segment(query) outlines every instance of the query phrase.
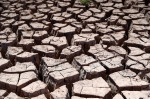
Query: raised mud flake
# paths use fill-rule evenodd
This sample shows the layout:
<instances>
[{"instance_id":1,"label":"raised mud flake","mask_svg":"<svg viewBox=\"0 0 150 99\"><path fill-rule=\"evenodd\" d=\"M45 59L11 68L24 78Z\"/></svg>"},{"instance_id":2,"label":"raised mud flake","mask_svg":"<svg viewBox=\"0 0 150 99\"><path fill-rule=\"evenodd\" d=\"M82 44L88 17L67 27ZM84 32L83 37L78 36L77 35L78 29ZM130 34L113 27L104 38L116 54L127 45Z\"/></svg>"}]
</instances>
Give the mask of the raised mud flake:
<instances>
[{"instance_id":1,"label":"raised mud flake","mask_svg":"<svg viewBox=\"0 0 150 99\"><path fill-rule=\"evenodd\" d=\"M113 73L109 75L110 78L114 83L117 87L119 91L126 90L139 90L146 89L148 86L150 84L140 79L141 78L137 75L135 74L137 73L132 72L132 71L128 69L126 70L125 70Z\"/></svg>"},{"instance_id":2,"label":"raised mud flake","mask_svg":"<svg viewBox=\"0 0 150 99\"><path fill-rule=\"evenodd\" d=\"M23 25L19 25L17 31L18 40L20 41L21 40L22 32L25 31L31 31L31 27L30 29L29 25L25 24L21 24Z\"/></svg>"},{"instance_id":3,"label":"raised mud flake","mask_svg":"<svg viewBox=\"0 0 150 99\"><path fill-rule=\"evenodd\" d=\"M111 25L115 25L117 22L119 18L119 16L113 15L112 14L108 20L108 23Z\"/></svg>"},{"instance_id":4,"label":"raised mud flake","mask_svg":"<svg viewBox=\"0 0 150 99\"><path fill-rule=\"evenodd\" d=\"M77 28L77 33L79 33L83 27L82 23L80 22L72 22L71 24L72 26Z\"/></svg>"},{"instance_id":5,"label":"raised mud flake","mask_svg":"<svg viewBox=\"0 0 150 99\"><path fill-rule=\"evenodd\" d=\"M15 62L14 58L15 59L17 55L23 52L23 51L22 47L17 47L9 46L7 50L6 55L5 55L7 59L11 59L9 60L13 63Z\"/></svg>"},{"instance_id":6,"label":"raised mud flake","mask_svg":"<svg viewBox=\"0 0 150 99\"><path fill-rule=\"evenodd\" d=\"M54 6L50 8L52 9L48 12L50 16L53 16L53 14L61 13L61 8Z\"/></svg>"},{"instance_id":7,"label":"raised mud flake","mask_svg":"<svg viewBox=\"0 0 150 99\"><path fill-rule=\"evenodd\" d=\"M31 83L38 80L38 78L35 72L31 71L27 72L25 72L21 74L20 73L20 77L17 85L17 91L20 95L21 93L21 89Z\"/></svg>"},{"instance_id":8,"label":"raised mud flake","mask_svg":"<svg viewBox=\"0 0 150 99\"><path fill-rule=\"evenodd\" d=\"M54 22L63 22L68 19L71 18L72 14L65 12L61 12L63 13L59 13L53 14L51 21L52 20Z\"/></svg>"},{"instance_id":9,"label":"raised mud flake","mask_svg":"<svg viewBox=\"0 0 150 99\"><path fill-rule=\"evenodd\" d=\"M3 99L24 99L24 98L17 95L15 95L17 94L12 92Z\"/></svg>"},{"instance_id":10,"label":"raised mud flake","mask_svg":"<svg viewBox=\"0 0 150 99\"><path fill-rule=\"evenodd\" d=\"M111 28L105 28L108 26L104 24L97 24L97 28L96 32L101 36L108 34L108 35L114 32L113 31Z\"/></svg>"},{"instance_id":11,"label":"raised mud flake","mask_svg":"<svg viewBox=\"0 0 150 99\"><path fill-rule=\"evenodd\" d=\"M114 39L112 35L106 34L108 35L103 35L101 38L101 40L102 44L110 46L114 45L113 46L117 45L117 43L115 39Z\"/></svg>"},{"instance_id":12,"label":"raised mud flake","mask_svg":"<svg viewBox=\"0 0 150 99\"><path fill-rule=\"evenodd\" d=\"M33 14L34 18L31 20L35 22L37 21L40 22L44 20L47 20L48 16L44 14L40 13L35 13Z\"/></svg>"},{"instance_id":13,"label":"raised mud flake","mask_svg":"<svg viewBox=\"0 0 150 99\"><path fill-rule=\"evenodd\" d=\"M150 91L146 90L144 91L123 91L121 92L126 99L140 99L141 98L146 99L150 98L149 93L150 95Z\"/></svg>"},{"instance_id":14,"label":"raised mud flake","mask_svg":"<svg viewBox=\"0 0 150 99\"><path fill-rule=\"evenodd\" d=\"M88 28L85 28L81 30L81 33L85 34L92 33L93 33L92 29Z\"/></svg>"},{"instance_id":15,"label":"raised mud flake","mask_svg":"<svg viewBox=\"0 0 150 99\"><path fill-rule=\"evenodd\" d=\"M120 56L117 56L109 59L103 60L105 61L100 61L106 69L106 71L107 69L109 73L111 73L125 69L124 68L124 64L123 66L124 60L124 58Z\"/></svg>"},{"instance_id":16,"label":"raised mud flake","mask_svg":"<svg viewBox=\"0 0 150 99\"><path fill-rule=\"evenodd\" d=\"M11 62L9 60L1 58L0 61L0 72L1 72L6 69L12 66Z\"/></svg>"},{"instance_id":17,"label":"raised mud flake","mask_svg":"<svg viewBox=\"0 0 150 99\"><path fill-rule=\"evenodd\" d=\"M24 39L31 39L33 37L34 33L34 31L22 31L21 34L22 32L21 37Z\"/></svg>"},{"instance_id":18,"label":"raised mud flake","mask_svg":"<svg viewBox=\"0 0 150 99\"><path fill-rule=\"evenodd\" d=\"M101 21L101 19L94 17L90 17L87 19L83 21L87 24L96 23L97 23Z\"/></svg>"},{"instance_id":19,"label":"raised mud flake","mask_svg":"<svg viewBox=\"0 0 150 99\"><path fill-rule=\"evenodd\" d=\"M90 48L87 53L91 56L94 56L92 57L96 58L95 55L96 54L104 50L103 46L100 44L95 44L94 46L90 46Z\"/></svg>"},{"instance_id":20,"label":"raised mud flake","mask_svg":"<svg viewBox=\"0 0 150 99\"><path fill-rule=\"evenodd\" d=\"M124 32L125 31L123 27L121 26L114 25L110 25L107 27L111 29L115 32L112 33L118 32L116 33L120 32ZM124 36L124 35L123 34L123 36Z\"/></svg>"},{"instance_id":21,"label":"raised mud flake","mask_svg":"<svg viewBox=\"0 0 150 99\"><path fill-rule=\"evenodd\" d=\"M108 51L117 53L122 56L126 56L127 53L125 49L119 46L110 46L108 49Z\"/></svg>"},{"instance_id":22,"label":"raised mud flake","mask_svg":"<svg viewBox=\"0 0 150 99\"><path fill-rule=\"evenodd\" d=\"M88 47L95 45L97 40L99 40L99 38L98 34L76 34L73 36L72 45L81 45L84 50L86 51L90 48Z\"/></svg>"},{"instance_id":23,"label":"raised mud flake","mask_svg":"<svg viewBox=\"0 0 150 99\"><path fill-rule=\"evenodd\" d=\"M144 32L139 32L135 33L133 32L129 34L129 37L138 38L144 37L145 38L149 38L149 34L148 31L142 31Z\"/></svg>"},{"instance_id":24,"label":"raised mud flake","mask_svg":"<svg viewBox=\"0 0 150 99\"><path fill-rule=\"evenodd\" d=\"M36 45L32 47L32 51L35 53L37 53L41 56L48 56L46 57L56 58L56 50L53 46L49 45Z\"/></svg>"},{"instance_id":25,"label":"raised mud flake","mask_svg":"<svg viewBox=\"0 0 150 99\"><path fill-rule=\"evenodd\" d=\"M87 98L87 97L90 98L102 98L107 99L109 97L111 89L110 88L106 81L101 77L98 77L100 78L96 78L91 80L84 80L73 83L73 88L72 92L74 96L79 96ZM97 83L98 82L100 83Z\"/></svg>"},{"instance_id":26,"label":"raised mud flake","mask_svg":"<svg viewBox=\"0 0 150 99\"><path fill-rule=\"evenodd\" d=\"M122 3L115 3L114 6L114 8L119 9L123 9L124 7Z\"/></svg>"},{"instance_id":27,"label":"raised mud flake","mask_svg":"<svg viewBox=\"0 0 150 99\"><path fill-rule=\"evenodd\" d=\"M127 21L123 19L120 19L117 21L117 25L120 26L121 26L126 30L128 27Z\"/></svg>"},{"instance_id":28,"label":"raised mud flake","mask_svg":"<svg viewBox=\"0 0 150 99\"><path fill-rule=\"evenodd\" d=\"M65 20L65 18L61 16L53 16L51 20L52 20L53 23L59 22L57 23L63 23Z\"/></svg>"},{"instance_id":29,"label":"raised mud flake","mask_svg":"<svg viewBox=\"0 0 150 99\"><path fill-rule=\"evenodd\" d=\"M77 56L75 57L72 63L74 67L78 70L81 70L79 69L83 68L83 66L89 65L91 63L97 62L96 61L93 57L85 55L86 54L81 54L83 55Z\"/></svg>"},{"instance_id":30,"label":"raised mud flake","mask_svg":"<svg viewBox=\"0 0 150 99\"><path fill-rule=\"evenodd\" d=\"M8 19L2 22L1 23L2 27L5 28L10 27L15 21L15 19Z\"/></svg>"},{"instance_id":31,"label":"raised mud flake","mask_svg":"<svg viewBox=\"0 0 150 99\"><path fill-rule=\"evenodd\" d=\"M50 36L49 37L44 39L43 41L42 39L42 44L45 45L51 45L55 47L58 51L60 51L68 46L68 44L66 38L67 37L62 36L64 37L60 37Z\"/></svg>"},{"instance_id":32,"label":"raised mud flake","mask_svg":"<svg viewBox=\"0 0 150 99\"><path fill-rule=\"evenodd\" d=\"M71 6L71 2L58 2L58 6L63 9L61 10L64 11L69 7Z\"/></svg>"},{"instance_id":33,"label":"raised mud flake","mask_svg":"<svg viewBox=\"0 0 150 99\"><path fill-rule=\"evenodd\" d=\"M11 34L12 33L13 33L12 29L8 27L9 28L6 28L0 31L1 36L2 35L6 35L7 36Z\"/></svg>"},{"instance_id":34,"label":"raised mud flake","mask_svg":"<svg viewBox=\"0 0 150 99\"><path fill-rule=\"evenodd\" d=\"M34 16L30 14L28 15L22 15L20 18L21 22L22 21L30 22L33 17Z\"/></svg>"},{"instance_id":35,"label":"raised mud flake","mask_svg":"<svg viewBox=\"0 0 150 99\"><path fill-rule=\"evenodd\" d=\"M32 29L28 26L30 25L24 24L20 25L18 27L18 35L20 31L27 31Z\"/></svg>"},{"instance_id":36,"label":"raised mud flake","mask_svg":"<svg viewBox=\"0 0 150 99\"><path fill-rule=\"evenodd\" d=\"M68 26L63 27L59 30L58 31L56 35L59 36L59 35L62 36L67 36L68 34L68 36L72 34L72 35L76 33L76 28L70 25L66 25Z\"/></svg>"},{"instance_id":37,"label":"raised mud flake","mask_svg":"<svg viewBox=\"0 0 150 99\"><path fill-rule=\"evenodd\" d=\"M116 53L111 52L104 50L101 51L97 53L93 53L94 57L98 59L100 61L104 61L108 59L114 58L114 57L119 55Z\"/></svg>"},{"instance_id":38,"label":"raised mud flake","mask_svg":"<svg viewBox=\"0 0 150 99\"><path fill-rule=\"evenodd\" d=\"M31 27L35 30L47 30L48 31L49 30L49 26L47 26L41 23L36 22L32 22L31 24L30 22Z\"/></svg>"},{"instance_id":39,"label":"raised mud flake","mask_svg":"<svg viewBox=\"0 0 150 99\"><path fill-rule=\"evenodd\" d=\"M101 29L107 29L105 30L109 29L108 30L110 29L106 27L108 26L106 22L100 22L102 23L97 23L95 24L96 28L96 30ZM111 32L113 32L112 29Z\"/></svg>"},{"instance_id":40,"label":"raised mud flake","mask_svg":"<svg viewBox=\"0 0 150 99\"><path fill-rule=\"evenodd\" d=\"M102 7L103 10L106 14L106 18L110 16L112 11L114 10L114 7Z\"/></svg>"},{"instance_id":41,"label":"raised mud flake","mask_svg":"<svg viewBox=\"0 0 150 99\"><path fill-rule=\"evenodd\" d=\"M145 49L146 52L150 52L149 51L150 42L149 44L150 40L148 39L143 37L139 38L134 38L132 37L130 38L124 42L125 47L126 46L137 47L143 49Z\"/></svg>"},{"instance_id":42,"label":"raised mud flake","mask_svg":"<svg viewBox=\"0 0 150 99\"><path fill-rule=\"evenodd\" d=\"M45 67L54 67L61 64L66 63L68 61L65 59L57 59L46 57L42 57L41 64L41 68L40 66L41 70L45 70ZM43 65L45 66L42 66Z\"/></svg>"},{"instance_id":43,"label":"raised mud flake","mask_svg":"<svg viewBox=\"0 0 150 99\"><path fill-rule=\"evenodd\" d=\"M91 64L87 66L83 66L83 69L81 69L81 73L80 77L83 79L91 79L99 77L104 77L105 79L106 75L106 69L98 62L94 62L96 63L91 63ZM83 74L82 75L82 73L83 73Z\"/></svg>"},{"instance_id":44,"label":"raised mud flake","mask_svg":"<svg viewBox=\"0 0 150 99\"><path fill-rule=\"evenodd\" d=\"M27 51L31 51L32 46L34 46L34 39L22 39L18 44L18 46L23 47L24 50Z\"/></svg>"},{"instance_id":45,"label":"raised mud flake","mask_svg":"<svg viewBox=\"0 0 150 99\"><path fill-rule=\"evenodd\" d=\"M79 71L80 71L80 77L83 79L90 79L95 78L101 76L103 76L104 78L106 71L106 70L98 61L93 58L93 57L82 54L83 55L77 56L75 57L72 63L75 68Z\"/></svg>"},{"instance_id":46,"label":"raised mud flake","mask_svg":"<svg viewBox=\"0 0 150 99\"><path fill-rule=\"evenodd\" d=\"M129 17L133 20L131 21L136 21L136 19L138 23L138 19L142 19L145 18L144 14L140 13L136 13L138 14L129 14ZM146 23L147 23L147 22L146 21Z\"/></svg>"},{"instance_id":47,"label":"raised mud flake","mask_svg":"<svg viewBox=\"0 0 150 99\"><path fill-rule=\"evenodd\" d=\"M110 2L105 2L107 3L104 2L100 4L102 7L110 7L114 5L114 3Z\"/></svg>"},{"instance_id":48,"label":"raised mud flake","mask_svg":"<svg viewBox=\"0 0 150 99\"><path fill-rule=\"evenodd\" d=\"M50 93L51 99L70 99L68 89L67 90L66 85L62 86L58 88L52 92Z\"/></svg>"},{"instance_id":49,"label":"raised mud flake","mask_svg":"<svg viewBox=\"0 0 150 99\"><path fill-rule=\"evenodd\" d=\"M79 15L78 16L78 17L80 20L84 20L90 17L91 15L92 17L92 12L88 10L84 12Z\"/></svg>"},{"instance_id":50,"label":"raised mud flake","mask_svg":"<svg viewBox=\"0 0 150 99\"><path fill-rule=\"evenodd\" d=\"M47 85L42 82L43 81L38 80L34 82L33 82L25 87L21 89L21 96L28 97L35 97L42 94L47 94L49 92L47 88Z\"/></svg>"},{"instance_id":51,"label":"raised mud flake","mask_svg":"<svg viewBox=\"0 0 150 99\"><path fill-rule=\"evenodd\" d=\"M129 55L132 56L139 56L145 53L146 52L140 49L141 48L133 47L128 47L129 49Z\"/></svg>"},{"instance_id":52,"label":"raised mud flake","mask_svg":"<svg viewBox=\"0 0 150 99\"><path fill-rule=\"evenodd\" d=\"M79 74L73 66L67 62L66 61L65 59L55 59L43 57L42 60L41 69L44 81L49 85L49 89L53 91L55 89L65 84L69 86L72 85L70 84L76 81L78 81L79 77ZM69 88L71 88L70 86Z\"/></svg>"},{"instance_id":53,"label":"raised mud flake","mask_svg":"<svg viewBox=\"0 0 150 99\"><path fill-rule=\"evenodd\" d=\"M97 13L93 15L95 18L100 18L102 22L104 21L106 17L106 13L104 12L100 12L102 13Z\"/></svg>"},{"instance_id":54,"label":"raised mud flake","mask_svg":"<svg viewBox=\"0 0 150 99\"><path fill-rule=\"evenodd\" d=\"M42 40L46 38L47 36L48 38L48 32L44 30L42 31L35 31L34 36L33 34L33 39L34 39L36 44L40 44Z\"/></svg>"},{"instance_id":55,"label":"raised mud flake","mask_svg":"<svg viewBox=\"0 0 150 99\"><path fill-rule=\"evenodd\" d=\"M130 26L132 31L135 33L142 32L146 32L147 31L146 27L145 27L142 25L132 25L132 27Z\"/></svg>"},{"instance_id":56,"label":"raised mud flake","mask_svg":"<svg viewBox=\"0 0 150 99\"><path fill-rule=\"evenodd\" d=\"M82 49L81 46L68 46L68 47L63 49L60 55L60 58L66 58L68 62L71 62L75 56L77 56L81 54L82 53Z\"/></svg>"},{"instance_id":57,"label":"raised mud flake","mask_svg":"<svg viewBox=\"0 0 150 99\"><path fill-rule=\"evenodd\" d=\"M145 19L140 19L136 20L132 20L132 24L135 25L136 25L149 26L149 24L147 20Z\"/></svg>"},{"instance_id":58,"label":"raised mud flake","mask_svg":"<svg viewBox=\"0 0 150 99\"><path fill-rule=\"evenodd\" d=\"M36 66L39 65L39 55L36 53L24 52L16 56L16 61L19 62L33 62ZM38 67L37 66L37 68L38 68Z\"/></svg>"},{"instance_id":59,"label":"raised mud flake","mask_svg":"<svg viewBox=\"0 0 150 99\"><path fill-rule=\"evenodd\" d=\"M111 34L111 35L117 43L117 45L122 45L122 43L126 40L126 36L125 31L119 31L121 32L116 32Z\"/></svg>"},{"instance_id":60,"label":"raised mud flake","mask_svg":"<svg viewBox=\"0 0 150 99\"><path fill-rule=\"evenodd\" d=\"M139 13L139 11L135 9L123 9L123 12L128 15L129 14L135 14Z\"/></svg>"},{"instance_id":61,"label":"raised mud flake","mask_svg":"<svg viewBox=\"0 0 150 99\"><path fill-rule=\"evenodd\" d=\"M79 80L79 74L76 70L76 69L72 67L69 63L65 63L60 65L59 65L56 67L55 68L57 69L51 68L51 69L49 68L48 68L51 73L49 73L49 75L53 80L54 78L53 82L50 82L50 86L51 85L53 89L55 89L65 84L68 86L72 86L71 85L71 84ZM56 70L60 68L62 68L62 70L58 70L58 71ZM53 69L54 69L54 72L51 72L52 69ZM71 87L67 87L69 88Z\"/></svg>"},{"instance_id":62,"label":"raised mud flake","mask_svg":"<svg viewBox=\"0 0 150 99\"><path fill-rule=\"evenodd\" d=\"M60 28L61 29L57 31L56 36L66 36L68 43L70 43L72 38L75 33L76 35L77 28L70 25L67 25L67 26Z\"/></svg>"},{"instance_id":63,"label":"raised mud flake","mask_svg":"<svg viewBox=\"0 0 150 99\"><path fill-rule=\"evenodd\" d=\"M74 22L76 22L78 21L74 18L70 18L66 20L65 19L65 23L70 24Z\"/></svg>"},{"instance_id":64,"label":"raised mud flake","mask_svg":"<svg viewBox=\"0 0 150 99\"><path fill-rule=\"evenodd\" d=\"M150 71L149 58L150 60L150 54L140 54L142 55L132 56L128 55L128 59L126 63L126 64L128 67L129 68L133 71L137 73L140 73L141 76L144 75Z\"/></svg>"},{"instance_id":65,"label":"raised mud flake","mask_svg":"<svg viewBox=\"0 0 150 99\"><path fill-rule=\"evenodd\" d=\"M3 72L5 73L12 74L16 73L20 74L26 72L32 71L36 73L37 73L37 70L35 65L31 62L25 62L21 63L17 62L16 65L4 70Z\"/></svg>"},{"instance_id":66,"label":"raised mud flake","mask_svg":"<svg viewBox=\"0 0 150 99\"><path fill-rule=\"evenodd\" d=\"M61 30L59 29L66 27L68 25L64 23L56 23L52 25L54 26L53 27L51 33L53 35L59 34L58 33L57 34L58 30ZM61 36L60 33L59 35Z\"/></svg>"},{"instance_id":67,"label":"raised mud flake","mask_svg":"<svg viewBox=\"0 0 150 99\"><path fill-rule=\"evenodd\" d=\"M2 89L6 89L12 91L12 92L16 92L16 90L17 86L16 86L18 82L19 78L19 74L12 74L0 73L0 85L2 86L0 86Z\"/></svg>"},{"instance_id":68,"label":"raised mud flake","mask_svg":"<svg viewBox=\"0 0 150 99\"><path fill-rule=\"evenodd\" d=\"M67 12L68 12L74 15L78 15L82 12L83 12L83 9L79 8L74 8L76 7L72 8L67 8ZM76 17L77 17L78 16L76 16Z\"/></svg>"}]
</instances>

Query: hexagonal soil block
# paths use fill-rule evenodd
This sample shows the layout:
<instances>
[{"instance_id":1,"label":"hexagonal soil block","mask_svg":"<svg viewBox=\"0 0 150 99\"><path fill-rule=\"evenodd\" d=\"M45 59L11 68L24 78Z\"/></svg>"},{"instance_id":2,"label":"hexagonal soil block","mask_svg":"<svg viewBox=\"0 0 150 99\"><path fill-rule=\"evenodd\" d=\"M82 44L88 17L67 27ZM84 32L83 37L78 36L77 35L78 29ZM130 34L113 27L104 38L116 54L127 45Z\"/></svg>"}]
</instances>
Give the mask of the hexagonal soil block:
<instances>
[{"instance_id":1,"label":"hexagonal soil block","mask_svg":"<svg viewBox=\"0 0 150 99\"><path fill-rule=\"evenodd\" d=\"M22 73L32 71L36 73L37 73L37 70L35 65L31 62L25 62L21 63L17 62L16 65L4 70L3 72L6 73L11 73L9 74L17 73L21 74Z\"/></svg>"},{"instance_id":2,"label":"hexagonal soil block","mask_svg":"<svg viewBox=\"0 0 150 99\"><path fill-rule=\"evenodd\" d=\"M76 56L80 55L82 53L82 49L81 46L68 46L68 47L63 49L60 55L60 58L66 58L68 62L72 62L73 58Z\"/></svg>"},{"instance_id":3,"label":"hexagonal soil block","mask_svg":"<svg viewBox=\"0 0 150 99\"><path fill-rule=\"evenodd\" d=\"M111 73L119 71L124 69L124 65L125 61L123 57L119 56L118 56L104 60L100 61L104 67L105 67L109 74L110 73Z\"/></svg>"},{"instance_id":4,"label":"hexagonal soil block","mask_svg":"<svg viewBox=\"0 0 150 99\"><path fill-rule=\"evenodd\" d=\"M47 88L47 85L42 82L43 81L38 80L34 82L33 82L25 87L21 89L21 96L26 97L35 97L42 94L47 94L49 92Z\"/></svg>"},{"instance_id":5,"label":"hexagonal soil block","mask_svg":"<svg viewBox=\"0 0 150 99\"><path fill-rule=\"evenodd\" d=\"M113 73L109 75L110 79L111 82L112 80L112 84L113 82L116 87L117 85L118 91L127 90L140 90L148 88L149 85L150 84L140 79L141 78L137 75L135 74L137 73L132 72L132 71L128 69L126 70L125 70Z\"/></svg>"},{"instance_id":6,"label":"hexagonal soil block","mask_svg":"<svg viewBox=\"0 0 150 99\"><path fill-rule=\"evenodd\" d=\"M44 81L45 82L49 85L49 89L52 90L53 90L61 86L67 84L65 85L71 86L71 84L79 80L79 75L78 71L74 68L73 67L72 65L65 61L67 60L63 59L56 59L45 57L43 57L42 60L41 64L41 68L42 74Z\"/></svg>"},{"instance_id":7,"label":"hexagonal soil block","mask_svg":"<svg viewBox=\"0 0 150 99\"><path fill-rule=\"evenodd\" d=\"M59 37L49 36L49 37L44 39L43 41L42 39L42 44L45 45L51 45L54 46L60 53L62 50L62 49L66 48L68 45L66 38L67 37Z\"/></svg>"},{"instance_id":8,"label":"hexagonal soil block","mask_svg":"<svg viewBox=\"0 0 150 99\"><path fill-rule=\"evenodd\" d=\"M16 86L18 82L19 78L19 74L16 73L12 74L0 73L0 85L2 86L0 86L2 89L6 89L13 92L16 92L17 88L17 86Z\"/></svg>"},{"instance_id":9,"label":"hexagonal soil block","mask_svg":"<svg viewBox=\"0 0 150 99\"><path fill-rule=\"evenodd\" d=\"M24 50L27 51L31 51L32 46L34 46L34 39L21 39L21 40L18 44L18 46L23 47Z\"/></svg>"},{"instance_id":10,"label":"hexagonal soil block","mask_svg":"<svg viewBox=\"0 0 150 99\"><path fill-rule=\"evenodd\" d=\"M40 61L39 62L39 57L37 53L24 52L16 56L16 61L19 62L33 62L37 67L38 70L38 66Z\"/></svg>"},{"instance_id":11,"label":"hexagonal soil block","mask_svg":"<svg viewBox=\"0 0 150 99\"><path fill-rule=\"evenodd\" d=\"M53 46L49 45L36 45L32 47L32 51L35 53L38 53L40 57L41 55L41 57L44 56L51 57L52 58L56 58L56 50Z\"/></svg>"},{"instance_id":12,"label":"hexagonal soil block","mask_svg":"<svg viewBox=\"0 0 150 99\"><path fill-rule=\"evenodd\" d=\"M109 86L105 80L103 78L99 77L100 78L96 78L91 80L85 80L79 81L74 83L73 86L72 92L74 96L79 96L87 98L102 98L107 99L109 97L110 99L110 92L111 90Z\"/></svg>"},{"instance_id":13,"label":"hexagonal soil block","mask_svg":"<svg viewBox=\"0 0 150 99\"><path fill-rule=\"evenodd\" d=\"M105 77L106 71L106 69L95 59L93 57L82 54L83 55L77 56L75 57L72 63L75 68L79 71L80 71L80 77L83 79L90 79L102 76L103 77Z\"/></svg>"},{"instance_id":14,"label":"hexagonal soil block","mask_svg":"<svg viewBox=\"0 0 150 99\"><path fill-rule=\"evenodd\" d=\"M99 38L98 34L75 34L73 37L72 41L72 45L81 45L84 50L87 51L88 50L90 46L92 46L96 44L96 40L97 42Z\"/></svg>"}]
</instances>

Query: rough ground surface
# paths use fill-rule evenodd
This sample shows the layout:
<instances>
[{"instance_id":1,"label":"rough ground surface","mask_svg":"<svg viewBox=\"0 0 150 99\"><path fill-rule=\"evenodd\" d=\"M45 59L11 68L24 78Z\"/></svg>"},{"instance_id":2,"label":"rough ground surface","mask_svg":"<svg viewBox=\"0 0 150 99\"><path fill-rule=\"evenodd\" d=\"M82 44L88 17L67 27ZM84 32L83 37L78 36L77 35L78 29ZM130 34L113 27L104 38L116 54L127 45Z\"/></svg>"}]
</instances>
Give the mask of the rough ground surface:
<instances>
[{"instance_id":1,"label":"rough ground surface","mask_svg":"<svg viewBox=\"0 0 150 99\"><path fill-rule=\"evenodd\" d=\"M150 0L90 0L89 6L85 6L81 4L80 0L0 0L0 99L150 99L150 24Z\"/></svg>"}]
</instances>

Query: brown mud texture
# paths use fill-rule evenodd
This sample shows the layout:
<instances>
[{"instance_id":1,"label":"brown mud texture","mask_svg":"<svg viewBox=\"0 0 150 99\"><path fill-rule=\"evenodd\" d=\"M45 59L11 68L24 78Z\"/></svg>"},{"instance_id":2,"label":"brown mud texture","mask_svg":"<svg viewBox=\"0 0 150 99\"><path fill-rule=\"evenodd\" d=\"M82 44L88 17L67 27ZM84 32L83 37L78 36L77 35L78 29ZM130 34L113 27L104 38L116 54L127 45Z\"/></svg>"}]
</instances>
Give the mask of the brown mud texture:
<instances>
[{"instance_id":1,"label":"brown mud texture","mask_svg":"<svg viewBox=\"0 0 150 99\"><path fill-rule=\"evenodd\" d=\"M81 3L80 0L0 0L0 99L150 99L150 0L90 0L90 3L86 6Z\"/></svg>"}]
</instances>

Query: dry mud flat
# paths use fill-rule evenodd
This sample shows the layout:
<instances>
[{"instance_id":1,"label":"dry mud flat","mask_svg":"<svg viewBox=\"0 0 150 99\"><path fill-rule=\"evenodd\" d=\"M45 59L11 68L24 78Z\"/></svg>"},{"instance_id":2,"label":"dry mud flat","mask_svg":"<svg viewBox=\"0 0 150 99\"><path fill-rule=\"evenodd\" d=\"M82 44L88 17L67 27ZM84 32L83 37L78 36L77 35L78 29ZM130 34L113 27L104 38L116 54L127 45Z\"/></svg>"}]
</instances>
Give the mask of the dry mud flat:
<instances>
[{"instance_id":1,"label":"dry mud flat","mask_svg":"<svg viewBox=\"0 0 150 99\"><path fill-rule=\"evenodd\" d=\"M10 0L1 0L0 3L0 99L150 99L150 24L150 0L91 0L89 6L83 6L79 0Z\"/></svg>"}]
</instances>

